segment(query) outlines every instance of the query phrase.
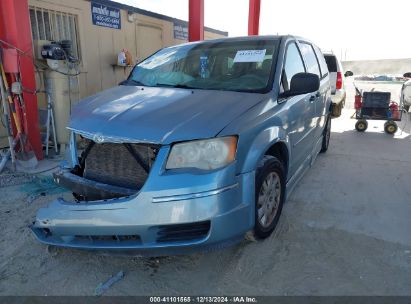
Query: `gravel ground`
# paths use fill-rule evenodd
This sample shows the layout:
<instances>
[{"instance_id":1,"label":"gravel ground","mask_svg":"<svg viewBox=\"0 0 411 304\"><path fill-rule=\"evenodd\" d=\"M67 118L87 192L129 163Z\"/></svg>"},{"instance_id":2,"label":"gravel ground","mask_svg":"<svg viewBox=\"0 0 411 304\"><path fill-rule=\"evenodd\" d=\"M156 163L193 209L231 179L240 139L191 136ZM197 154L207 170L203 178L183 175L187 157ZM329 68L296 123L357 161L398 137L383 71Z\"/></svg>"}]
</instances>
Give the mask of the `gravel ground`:
<instances>
[{"instance_id":1,"label":"gravel ground","mask_svg":"<svg viewBox=\"0 0 411 304\"><path fill-rule=\"evenodd\" d=\"M27 227L33 220L37 209L57 196L71 196L62 189L52 185L47 178L42 177L28 183L0 188L0 228L3 234L0 241L0 295L93 295L97 286L122 270L126 276L107 291L106 295L193 295L198 294L221 295L411 295L411 214L409 177L411 170L410 150L411 140L408 119L400 124L401 129L394 137L388 136L382 132L384 122L372 122L366 133L362 134L353 131L355 121L348 119L353 110L345 110L343 117L333 120L333 130L330 148L327 154L319 156L313 167L309 170L286 203L277 229L271 237L261 242L243 242L226 250L185 256L157 258L140 258L113 256L103 256L88 252L62 249L48 248L35 241Z\"/></svg>"},{"instance_id":2,"label":"gravel ground","mask_svg":"<svg viewBox=\"0 0 411 304\"><path fill-rule=\"evenodd\" d=\"M34 179L35 179L35 176L31 174L20 172L11 172L10 170L6 169L0 174L0 188L17 185L24 184L30 182Z\"/></svg>"}]
</instances>

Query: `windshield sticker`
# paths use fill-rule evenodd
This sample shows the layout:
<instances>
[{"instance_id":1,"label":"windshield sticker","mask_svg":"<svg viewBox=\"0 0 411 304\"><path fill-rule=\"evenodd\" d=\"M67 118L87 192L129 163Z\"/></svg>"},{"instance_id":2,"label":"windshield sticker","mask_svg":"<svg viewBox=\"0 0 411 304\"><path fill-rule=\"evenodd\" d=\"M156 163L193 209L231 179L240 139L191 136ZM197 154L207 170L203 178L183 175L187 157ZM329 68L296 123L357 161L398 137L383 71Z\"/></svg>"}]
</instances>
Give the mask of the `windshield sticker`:
<instances>
[{"instance_id":1,"label":"windshield sticker","mask_svg":"<svg viewBox=\"0 0 411 304\"><path fill-rule=\"evenodd\" d=\"M264 50L241 50L237 51L236 55L233 62L235 63L238 62L263 62L266 53L266 49L262 49Z\"/></svg>"},{"instance_id":2,"label":"windshield sticker","mask_svg":"<svg viewBox=\"0 0 411 304\"><path fill-rule=\"evenodd\" d=\"M208 57L204 54L200 56L200 77L204 79L209 77L208 64Z\"/></svg>"}]
</instances>

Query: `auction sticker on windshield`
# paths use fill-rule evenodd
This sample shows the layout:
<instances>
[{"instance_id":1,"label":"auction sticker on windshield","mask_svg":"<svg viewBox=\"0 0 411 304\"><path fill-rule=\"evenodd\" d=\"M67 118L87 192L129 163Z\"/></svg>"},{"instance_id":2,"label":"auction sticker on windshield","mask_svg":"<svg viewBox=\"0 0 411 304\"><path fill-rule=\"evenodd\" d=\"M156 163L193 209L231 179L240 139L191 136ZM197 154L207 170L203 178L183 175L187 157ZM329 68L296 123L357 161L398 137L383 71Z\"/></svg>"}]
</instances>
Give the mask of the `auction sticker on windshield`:
<instances>
[{"instance_id":1,"label":"auction sticker on windshield","mask_svg":"<svg viewBox=\"0 0 411 304\"><path fill-rule=\"evenodd\" d=\"M236 55L233 61L234 63L239 62L263 62L266 53L266 49L262 49L264 50L241 50L237 51Z\"/></svg>"}]
</instances>

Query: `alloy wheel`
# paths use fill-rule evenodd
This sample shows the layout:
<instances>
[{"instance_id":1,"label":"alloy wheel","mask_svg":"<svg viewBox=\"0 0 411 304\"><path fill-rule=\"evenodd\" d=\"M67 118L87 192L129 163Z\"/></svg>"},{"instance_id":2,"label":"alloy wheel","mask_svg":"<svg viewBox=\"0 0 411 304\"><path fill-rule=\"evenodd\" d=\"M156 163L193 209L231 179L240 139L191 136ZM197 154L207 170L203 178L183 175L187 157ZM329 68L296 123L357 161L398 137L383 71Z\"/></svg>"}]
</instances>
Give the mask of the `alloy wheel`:
<instances>
[{"instance_id":1,"label":"alloy wheel","mask_svg":"<svg viewBox=\"0 0 411 304\"><path fill-rule=\"evenodd\" d=\"M274 219L279 209L280 202L281 198L281 181L279 175L275 172L270 172L265 179L260 189L258 198L257 209L257 218L259 222L262 226L266 228L270 226Z\"/></svg>"}]
</instances>

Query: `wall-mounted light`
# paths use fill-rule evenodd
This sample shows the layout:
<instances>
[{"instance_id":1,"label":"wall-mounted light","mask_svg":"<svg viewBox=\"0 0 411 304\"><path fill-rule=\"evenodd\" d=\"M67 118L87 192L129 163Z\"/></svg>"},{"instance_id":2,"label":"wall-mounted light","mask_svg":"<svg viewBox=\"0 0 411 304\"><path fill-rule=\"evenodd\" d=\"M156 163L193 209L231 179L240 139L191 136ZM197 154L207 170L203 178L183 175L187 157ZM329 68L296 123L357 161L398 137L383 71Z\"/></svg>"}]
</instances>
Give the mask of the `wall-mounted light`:
<instances>
[{"instance_id":1,"label":"wall-mounted light","mask_svg":"<svg viewBox=\"0 0 411 304\"><path fill-rule=\"evenodd\" d=\"M127 16L129 18L127 18L129 22L134 22L135 18L135 16L134 12L130 11L128 11Z\"/></svg>"}]
</instances>

